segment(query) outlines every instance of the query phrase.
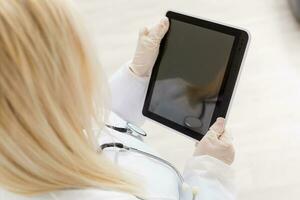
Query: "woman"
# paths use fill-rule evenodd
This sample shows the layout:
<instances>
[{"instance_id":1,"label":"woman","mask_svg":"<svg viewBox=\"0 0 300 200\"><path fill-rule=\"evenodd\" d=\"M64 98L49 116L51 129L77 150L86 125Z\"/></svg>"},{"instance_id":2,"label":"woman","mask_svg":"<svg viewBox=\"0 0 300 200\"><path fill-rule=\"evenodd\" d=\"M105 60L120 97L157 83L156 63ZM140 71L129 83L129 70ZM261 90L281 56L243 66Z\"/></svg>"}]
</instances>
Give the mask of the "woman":
<instances>
[{"instance_id":1,"label":"woman","mask_svg":"<svg viewBox=\"0 0 300 200\"><path fill-rule=\"evenodd\" d=\"M157 55L160 41L168 28L167 18L155 26L141 31L134 59L119 70L110 81L112 101L110 108L109 105L107 85L90 47L85 39L74 13L65 0L0 0L0 151L0 200L79 200L118 199L122 200L147 199L234 199L230 166L234 157L234 152L228 133L224 131L224 119L218 119L204 138L197 145L194 156L188 161L184 175L184 187L178 184L178 178L172 170L160 163L141 155L129 152L120 152L113 148L98 152L100 143L119 142L146 152L157 155L152 149L137 139L105 127L105 123L122 127L123 120L139 125L143 122L141 107L149 74ZM110 115L110 109L124 119Z\"/></svg>"}]
</instances>

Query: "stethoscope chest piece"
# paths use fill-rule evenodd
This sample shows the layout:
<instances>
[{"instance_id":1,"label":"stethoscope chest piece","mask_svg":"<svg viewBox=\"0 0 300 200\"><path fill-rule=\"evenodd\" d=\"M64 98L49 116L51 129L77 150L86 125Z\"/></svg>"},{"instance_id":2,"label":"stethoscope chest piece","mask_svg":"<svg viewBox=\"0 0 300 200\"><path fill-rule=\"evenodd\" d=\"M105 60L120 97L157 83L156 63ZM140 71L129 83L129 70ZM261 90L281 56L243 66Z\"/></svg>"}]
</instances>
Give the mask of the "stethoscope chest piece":
<instances>
[{"instance_id":1,"label":"stethoscope chest piece","mask_svg":"<svg viewBox=\"0 0 300 200\"><path fill-rule=\"evenodd\" d=\"M147 133L142 129L128 122L127 121L127 125L126 123L129 132L135 136L143 136L143 137L147 136Z\"/></svg>"},{"instance_id":2,"label":"stethoscope chest piece","mask_svg":"<svg viewBox=\"0 0 300 200\"><path fill-rule=\"evenodd\" d=\"M106 128L107 127L116 131L120 132L125 133L134 137L137 138L141 139L143 137L147 136L147 133L142 129L128 122L126 123L126 127L119 127L106 124Z\"/></svg>"}]
</instances>

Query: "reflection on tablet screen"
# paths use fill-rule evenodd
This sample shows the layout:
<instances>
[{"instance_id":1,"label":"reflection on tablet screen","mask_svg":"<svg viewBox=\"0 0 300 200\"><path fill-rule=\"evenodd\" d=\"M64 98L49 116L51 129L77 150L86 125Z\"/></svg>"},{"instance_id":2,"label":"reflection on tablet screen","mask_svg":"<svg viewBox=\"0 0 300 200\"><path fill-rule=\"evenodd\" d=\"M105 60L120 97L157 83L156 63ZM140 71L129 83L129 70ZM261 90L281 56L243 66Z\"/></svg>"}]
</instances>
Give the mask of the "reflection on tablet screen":
<instances>
[{"instance_id":1,"label":"reflection on tablet screen","mask_svg":"<svg viewBox=\"0 0 300 200\"><path fill-rule=\"evenodd\" d=\"M213 113L226 68L234 41L234 36L211 30L201 27L174 20L170 20L171 25L163 51L163 56L160 63L156 81L154 86L149 110L158 115L202 134L208 129Z\"/></svg>"}]
</instances>

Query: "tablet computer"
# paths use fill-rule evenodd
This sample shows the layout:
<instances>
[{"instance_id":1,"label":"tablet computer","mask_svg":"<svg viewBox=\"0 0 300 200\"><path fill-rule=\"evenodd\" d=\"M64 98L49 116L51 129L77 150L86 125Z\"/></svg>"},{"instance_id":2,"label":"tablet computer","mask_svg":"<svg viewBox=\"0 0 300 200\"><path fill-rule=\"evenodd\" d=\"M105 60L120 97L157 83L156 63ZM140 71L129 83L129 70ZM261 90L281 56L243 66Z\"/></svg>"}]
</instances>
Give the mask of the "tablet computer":
<instances>
[{"instance_id":1,"label":"tablet computer","mask_svg":"<svg viewBox=\"0 0 300 200\"><path fill-rule=\"evenodd\" d=\"M170 28L161 43L158 57L153 68L144 104L143 111L143 115L151 119L194 139L199 140L205 135L209 128L215 121L219 117L225 117L230 103L247 46L249 37L247 31L222 24L169 11L166 15L169 19L170 23Z\"/></svg>"}]
</instances>

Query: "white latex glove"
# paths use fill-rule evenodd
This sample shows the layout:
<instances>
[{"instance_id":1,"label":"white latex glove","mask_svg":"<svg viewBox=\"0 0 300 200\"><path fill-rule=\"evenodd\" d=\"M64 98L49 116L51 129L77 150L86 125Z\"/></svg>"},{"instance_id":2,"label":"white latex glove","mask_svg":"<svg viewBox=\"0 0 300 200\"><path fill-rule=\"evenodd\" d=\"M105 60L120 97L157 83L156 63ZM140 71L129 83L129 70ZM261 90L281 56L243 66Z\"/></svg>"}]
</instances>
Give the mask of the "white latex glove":
<instances>
[{"instance_id":1,"label":"white latex glove","mask_svg":"<svg viewBox=\"0 0 300 200\"><path fill-rule=\"evenodd\" d=\"M217 120L211 127L205 136L197 144L194 155L197 156L204 155L208 155L218 159L229 165L234 161L235 151L232 143L232 139L231 135L227 132L225 130L225 122L224 118L218 118Z\"/></svg>"},{"instance_id":2,"label":"white latex glove","mask_svg":"<svg viewBox=\"0 0 300 200\"><path fill-rule=\"evenodd\" d=\"M157 24L150 28L146 28L146 27L140 30L138 42L134 57L130 65L130 69L137 75L142 77L145 76L149 76L156 60L158 55L160 43L162 38L163 38L169 27L169 22L167 17L165 17Z\"/></svg>"}]
</instances>

